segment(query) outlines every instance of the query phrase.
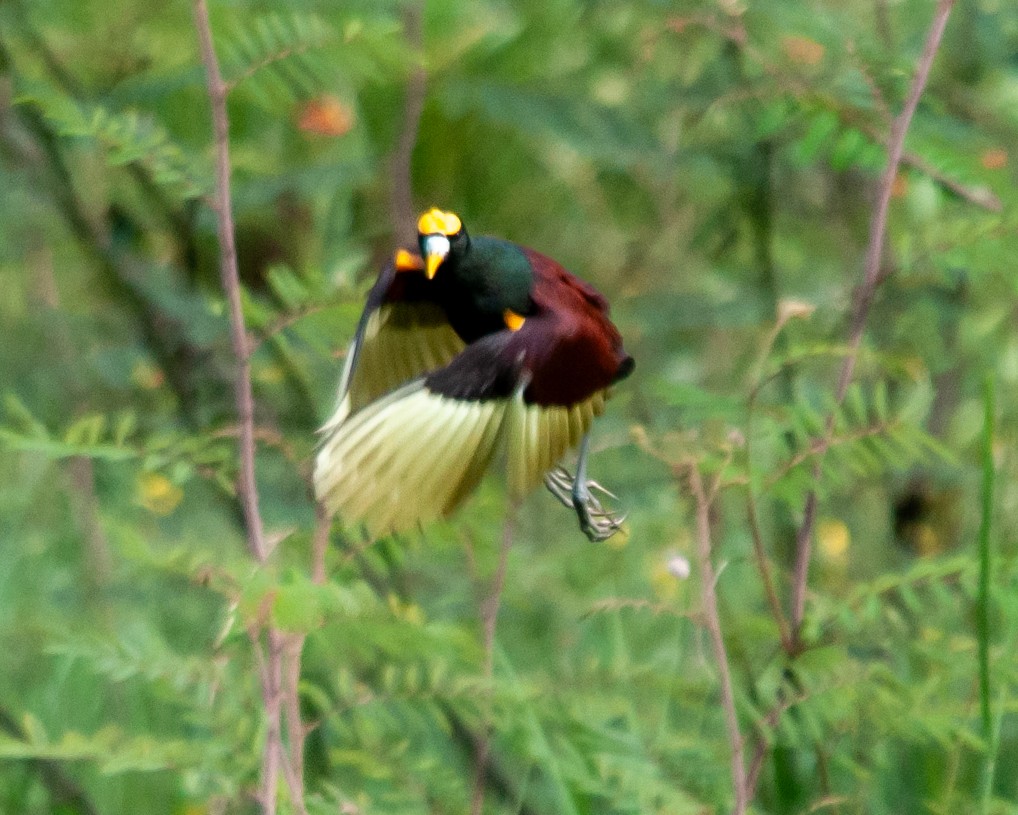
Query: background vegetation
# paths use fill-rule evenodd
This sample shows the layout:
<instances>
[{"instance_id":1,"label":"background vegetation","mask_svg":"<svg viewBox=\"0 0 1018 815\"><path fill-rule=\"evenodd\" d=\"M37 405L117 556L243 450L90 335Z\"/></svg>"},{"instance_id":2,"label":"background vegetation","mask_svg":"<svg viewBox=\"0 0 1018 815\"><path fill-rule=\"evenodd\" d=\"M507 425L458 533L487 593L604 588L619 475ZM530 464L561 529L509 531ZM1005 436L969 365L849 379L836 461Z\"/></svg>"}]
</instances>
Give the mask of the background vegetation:
<instances>
[{"instance_id":1,"label":"background vegetation","mask_svg":"<svg viewBox=\"0 0 1018 815\"><path fill-rule=\"evenodd\" d=\"M739 745L754 813L1018 812L1016 525L1018 521L1018 274L1018 6L996 0L957 0L893 182L881 271L852 384L842 405L835 398L893 118L903 107L936 7L927 0L584 2L565 0L213 2L210 20L229 93L233 201L245 317L251 334L259 495L271 556L251 558L237 494L235 363L218 267L211 116L190 4L3 0L0 4L0 532L0 810L12 813L229 813L279 810L316 813L463 813L480 787L489 813L712 813L738 809L732 749ZM637 366L598 425L592 469L630 514L626 533L594 546L543 490L519 511L492 650L483 633L507 510L500 481L492 477L460 516L403 539L368 544L356 530L326 530L308 493L309 462L367 286L381 261L412 228L412 210L434 203L460 212L471 231L501 234L549 253L605 291ZM813 546L808 579L794 577L801 529ZM723 703L727 663L740 737L734 741ZM489 762L478 786L473 767L490 722ZM728 660L719 663L710 620L719 620ZM817 489L815 524L803 512ZM696 554L709 536L711 562Z\"/></svg>"}]
</instances>

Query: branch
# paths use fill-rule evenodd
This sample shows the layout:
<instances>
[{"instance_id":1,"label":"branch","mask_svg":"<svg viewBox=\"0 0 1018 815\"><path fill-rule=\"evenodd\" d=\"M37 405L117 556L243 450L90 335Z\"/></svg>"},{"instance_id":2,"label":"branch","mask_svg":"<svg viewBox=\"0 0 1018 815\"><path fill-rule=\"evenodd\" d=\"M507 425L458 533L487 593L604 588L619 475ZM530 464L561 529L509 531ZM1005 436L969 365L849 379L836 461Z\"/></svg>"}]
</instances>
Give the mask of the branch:
<instances>
[{"instance_id":1,"label":"branch","mask_svg":"<svg viewBox=\"0 0 1018 815\"><path fill-rule=\"evenodd\" d=\"M240 84L250 78L260 70L280 61L307 53L313 47L309 43L296 46L284 48L277 52L267 55L251 65L241 74L233 79L224 82L224 88L227 93L235 88Z\"/></svg>"},{"instance_id":2,"label":"branch","mask_svg":"<svg viewBox=\"0 0 1018 815\"><path fill-rule=\"evenodd\" d=\"M902 156L902 163L907 165L926 175L943 187L969 203L992 212L1003 212L1003 205L1000 199L987 186L967 186L943 173L918 154L906 152Z\"/></svg>"},{"instance_id":3,"label":"branch","mask_svg":"<svg viewBox=\"0 0 1018 815\"><path fill-rule=\"evenodd\" d=\"M766 598L778 629L782 647L786 651L790 650L791 642L790 629L777 592L760 525L753 477L754 425L758 395L763 387L772 377L763 377L762 373L767 359L774 347L783 328L794 313L782 304L775 294L773 298L777 317L774 325L766 334L754 369L758 372L749 389L745 437L747 513L755 561L762 580ZM768 272L766 276L771 288L775 289L768 242L760 251L765 258ZM792 380L787 374L783 379L789 399L793 395Z\"/></svg>"},{"instance_id":4,"label":"branch","mask_svg":"<svg viewBox=\"0 0 1018 815\"><path fill-rule=\"evenodd\" d=\"M719 675L721 699L731 751L732 782L735 799L733 815L744 815L749 802L749 796L744 759L744 741L738 723L727 653L722 632L716 590L717 577L711 558L710 501L705 490L701 474L694 461L685 466L691 493L695 502L696 516L697 545L702 587L703 616L709 635Z\"/></svg>"},{"instance_id":5,"label":"branch","mask_svg":"<svg viewBox=\"0 0 1018 815\"><path fill-rule=\"evenodd\" d=\"M239 427L240 476L238 490L244 514L249 547L257 563L264 566L269 554L259 507L255 471L254 405L250 372L251 349L243 317L230 190L230 170L226 98L228 87L222 77L213 44L206 0L194 0L194 15L202 59L205 69L215 135L215 201L220 252L220 270L223 288L228 300L232 346L237 365L235 393ZM276 814L280 771L286 780L292 804L299 815L306 813L303 797L303 732L296 692L303 635L291 639L270 624L267 630L267 655L263 655L258 630L249 631L259 671L267 729L262 764L260 802L264 815ZM287 702L287 717L291 738L300 735L287 751L284 746L282 732L282 708Z\"/></svg>"},{"instance_id":6,"label":"branch","mask_svg":"<svg viewBox=\"0 0 1018 815\"><path fill-rule=\"evenodd\" d=\"M275 652L270 654L270 661L274 656L280 663L282 710L286 721L287 743L285 749L280 747L281 765L297 815L306 815L304 779L304 748L307 734L314 729L314 725L305 725L301 717L299 684L300 680L301 658L306 637L303 633L279 634L275 640L272 635L277 632L270 632L270 647L275 648ZM330 519L322 504L316 503L316 520L312 538L312 581L321 586L326 580L325 557L329 541Z\"/></svg>"},{"instance_id":7,"label":"branch","mask_svg":"<svg viewBox=\"0 0 1018 815\"><path fill-rule=\"evenodd\" d=\"M399 245L412 245L416 232L414 220L412 189L412 159L426 92L426 72L421 64L412 69L408 79L402 120L403 126L391 162L391 217ZM423 10L421 0L413 0L404 11L404 31L408 44L419 59L423 46L422 14Z\"/></svg>"},{"instance_id":8,"label":"branch","mask_svg":"<svg viewBox=\"0 0 1018 815\"><path fill-rule=\"evenodd\" d=\"M260 348L263 344L272 339L278 334L304 319L332 307L333 303L316 303L306 305L295 310L281 314L268 325L260 330L252 345L253 350Z\"/></svg>"},{"instance_id":9,"label":"branch","mask_svg":"<svg viewBox=\"0 0 1018 815\"><path fill-rule=\"evenodd\" d=\"M482 815L492 731L492 706L494 670L494 647L497 619L507 568L508 555L512 545L518 503L514 499L504 523L498 562L492 580L489 594L482 603L481 611L484 634L484 677L488 687L485 702L481 732L476 747L474 784L470 811L472 815Z\"/></svg>"},{"instance_id":10,"label":"branch","mask_svg":"<svg viewBox=\"0 0 1018 815\"><path fill-rule=\"evenodd\" d=\"M326 560L326 555L329 546L331 526L331 518L322 503L316 502L315 507L315 525L312 538L312 582L321 586L327 581Z\"/></svg>"},{"instance_id":11,"label":"branch","mask_svg":"<svg viewBox=\"0 0 1018 815\"><path fill-rule=\"evenodd\" d=\"M753 793L756 789L767 752L772 744L767 732L767 728L775 728L784 712L808 698L803 693L792 698L784 698L779 700L757 724L759 732L749 769L747 781L748 790Z\"/></svg>"},{"instance_id":12,"label":"branch","mask_svg":"<svg viewBox=\"0 0 1018 815\"><path fill-rule=\"evenodd\" d=\"M655 616L665 616L683 619L690 619L699 622L701 618L698 613L678 611L672 603L658 603L643 598L609 597L594 603L587 611L582 614L581 619L588 619L596 614L609 612L613 613L624 610L646 611Z\"/></svg>"},{"instance_id":13,"label":"branch","mask_svg":"<svg viewBox=\"0 0 1018 815\"><path fill-rule=\"evenodd\" d=\"M287 747L280 746L281 764L288 787L291 801L298 815L307 815L304 784L304 744L308 729L301 720L299 691L301 656L306 638L304 633L287 634L273 630L270 634L270 644L277 649L281 682L279 689L287 727ZM274 633L277 639L271 638Z\"/></svg>"},{"instance_id":14,"label":"branch","mask_svg":"<svg viewBox=\"0 0 1018 815\"><path fill-rule=\"evenodd\" d=\"M1003 208L1002 201L986 186L970 187L943 173L929 163L920 155L905 151L901 155L902 163L926 175L946 189L972 204L994 212L1000 212ZM893 117L885 97L863 60L859 59L854 45L850 43L847 50L856 68L869 88L871 96L885 126L892 124ZM879 135L871 126L857 123L870 139L879 140ZM886 1L877 0L878 22L886 16L887 8Z\"/></svg>"},{"instance_id":15,"label":"branch","mask_svg":"<svg viewBox=\"0 0 1018 815\"><path fill-rule=\"evenodd\" d=\"M194 0L194 14L202 59L205 69L215 135L215 191L214 208L216 212L220 254L220 271L224 292L228 298L232 346L237 364L235 387L236 406L240 425L240 476L238 488L246 523L249 547L258 563L264 563L268 554L259 508L255 473L254 406L250 373L250 349L243 315L231 203L227 108L226 101L227 86L223 79L214 49L206 0Z\"/></svg>"},{"instance_id":16,"label":"branch","mask_svg":"<svg viewBox=\"0 0 1018 815\"><path fill-rule=\"evenodd\" d=\"M880 181L877 204L871 221L869 242L865 259L864 282L858 294L849 342L850 352L844 361L837 389L838 402L842 402L852 377L866 321L876 288L881 281L881 257L885 241L888 212L893 186L902 159L905 138L924 89L950 13L955 0L940 0L916 72L909 95L901 112L892 124L888 148L888 162Z\"/></svg>"},{"instance_id":17,"label":"branch","mask_svg":"<svg viewBox=\"0 0 1018 815\"><path fill-rule=\"evenodd\" d=\"M276 815L278 791L278 781L283 755L281 735L281 678L282 670L276 630L270 628L268 634L268 655L263 654L258 627L252 626L248 632L258 669L266 718L266 732L264 752L262 756L261 785L258 798L264 815Z\"/></svg>"},{"instance_id":18,"label":"branch","mask_svg":"<svg viewBox=\"0 0 1018 815\"><path fill-rule=\"evenodd\" d=\"M815 457L821 457L832 448L880 435L887 433L897 428L898 424L897 418L876 423L836 437L832 434L824 438L812 440L807 449L799 452L793 456L778 468L769 474L765 482L766 487L771 488L799 466Z\"/></svg>"},{"instance_id":19,"label":"branch","mask_svg":"<svg viewBox=\"0 0 1018 815\"><path fill-rule=\"evenodd\" d=\"M877 201L871 221L869 239L865 260L863 282L857 292L848 341L849 351L843 362L835 394L835 410L843 401L853 376L867 320L877 287L882 280L881 259L885 242L888 215L893 183L898 173L904 150L904 141L925 86L955 0L939 0L904 108L893 121L888 141L888 160L879 183ZM814 485L807 495L803 511L803 519L796 536L796 555L793 578L791 618L794 651L801 647L800 638L805 606L806 587L817 508L817 493ZM814 484L820 479L822 457L830 442L834 420L833 411L827 418L826 427L813 468Z\"/></svg>"},{"instance_id":20,"label":"branch","mask_svg":"<svg viewBox=\"0 0 1018 815\"><path fill-rule=\"evenodd\" d=\"M792 643L788 623L783 612L781 603L778 596L759 521L755 494L750 478L747 482L747 518L750 529L755 562L763 583L766 598L773 618L778 628L780 640L784 650L789 651Z\"/></svg>"}]
</instances>

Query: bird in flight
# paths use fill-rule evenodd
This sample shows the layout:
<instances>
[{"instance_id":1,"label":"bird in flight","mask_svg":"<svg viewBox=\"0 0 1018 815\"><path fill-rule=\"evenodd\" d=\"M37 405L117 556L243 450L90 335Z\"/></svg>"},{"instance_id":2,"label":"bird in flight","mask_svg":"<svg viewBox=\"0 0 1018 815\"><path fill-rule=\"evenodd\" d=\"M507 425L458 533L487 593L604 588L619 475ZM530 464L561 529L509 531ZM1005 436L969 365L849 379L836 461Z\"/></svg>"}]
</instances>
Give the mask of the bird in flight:
<instances>
[{"instance_id":1,"label":"bird in flight","mask_svg":"<svg viewBox=\"0 0 1018 815\"><path fill-rule=\"evenodd\" d=\"M499 238L469 235L457 214L432 208L418 219L418 253L400 249L370 291L341 375L337 407L323 429L314 469L315 496L347 523L362 523L373 537L397 533L453 512L471 493L494 460L505 458L510 496L518 500L543 480L555 497L576 512L582 531L592 540L605 540L619 529L625 516L606 510L593 491L615 496L586 477L590 427L603 410L610 386L630 374L634 364L608 314L608 301L592 287L537 251ZM580 447L576 477L557 464L567 451Z\"/></svg>"}]
</instances>

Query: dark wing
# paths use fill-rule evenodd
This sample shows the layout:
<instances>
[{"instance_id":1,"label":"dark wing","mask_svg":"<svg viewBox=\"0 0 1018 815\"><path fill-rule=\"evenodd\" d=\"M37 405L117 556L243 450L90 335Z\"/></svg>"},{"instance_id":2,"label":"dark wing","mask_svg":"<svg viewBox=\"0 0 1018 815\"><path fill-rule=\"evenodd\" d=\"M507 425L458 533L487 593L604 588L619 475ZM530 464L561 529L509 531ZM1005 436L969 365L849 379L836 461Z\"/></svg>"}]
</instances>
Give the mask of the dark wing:
<instances>
[{"instance_id":1,"label":"dark wing","mask_svg":"<svg viewBox=\"0 0 1018 815\"><path fill-rule=\"evenodd\" d=\"M416 272L398 272L395 263L390 263L382 272L369 294L346 359L338 390L337 407L321 431L326 433L338 426L351 414L409 380L447 364L465 345L448 323L443 309L428 299L429 292L425 278Z\"/></svg>"}]
</instances>

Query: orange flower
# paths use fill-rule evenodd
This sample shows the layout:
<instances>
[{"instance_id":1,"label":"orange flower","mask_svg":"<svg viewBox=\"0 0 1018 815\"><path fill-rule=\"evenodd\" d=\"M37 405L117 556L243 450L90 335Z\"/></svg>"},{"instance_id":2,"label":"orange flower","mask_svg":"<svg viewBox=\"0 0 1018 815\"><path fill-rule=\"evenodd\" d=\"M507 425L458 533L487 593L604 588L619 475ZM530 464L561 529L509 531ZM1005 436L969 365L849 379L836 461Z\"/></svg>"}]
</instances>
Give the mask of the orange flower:
<instances>
[{"instance_id":1,"label":"orange flower","mask_svg":"<svg viewBox=\"0 0 1018 815\"><path fill-rule=\"evenodd\" d=\"M788 59L794 63L809 66L817 66L824 57L825 49L823 45L807 37L792 35L783 37L781 41L783 50Z\"/></svg>"},{"instance_id":2,"label":"orange flower","mask_svg":"<svg viewBox=\"0 0 1018 815\"><path fill-rule=\"evenodd\" d=\"M309 101L300 110L298 118L298 128L304 132L317 135L338 137L344 135L352 129L354 122L353 112L335 96L325 95Z\"/></svg>"},{"instance_id":3,"label":"orange flower","mask_svg":"<svg viewBox=\"0 0 1018 815\"><path fill-rule=\"evenodd\" d=\"M999 148L995 148L983 152L980 157L980 162L983 168L990 170L997 170L1005 168L1008 162L1008 153L1003 149Z\"/></svg>"}]
</instances>

